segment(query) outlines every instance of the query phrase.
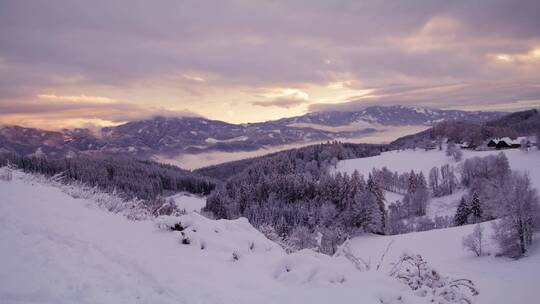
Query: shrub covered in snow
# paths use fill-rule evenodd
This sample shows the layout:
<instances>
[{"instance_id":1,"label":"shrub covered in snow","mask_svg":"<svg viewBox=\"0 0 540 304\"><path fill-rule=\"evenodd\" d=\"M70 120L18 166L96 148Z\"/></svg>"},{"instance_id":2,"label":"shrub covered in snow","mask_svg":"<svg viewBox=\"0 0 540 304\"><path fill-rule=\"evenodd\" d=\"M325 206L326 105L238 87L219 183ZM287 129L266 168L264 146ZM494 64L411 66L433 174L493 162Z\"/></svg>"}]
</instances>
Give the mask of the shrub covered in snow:
<instances>
[{"instance_id":1,"label":"shrub covered in snow","mask_svg":"<svg viewBox=\"0 0 540 304\"><path fill-rule=\"evenodd\" d=\"M420 255L403 254L391 270L390 275L406 284L419 296L424 297L428 297L428 301L432 303L442 304L459 303L472 303L472 297L480 294L472 281L467 279L455 279L443 276L429 265Z\"/></svg>"}]
</instances>

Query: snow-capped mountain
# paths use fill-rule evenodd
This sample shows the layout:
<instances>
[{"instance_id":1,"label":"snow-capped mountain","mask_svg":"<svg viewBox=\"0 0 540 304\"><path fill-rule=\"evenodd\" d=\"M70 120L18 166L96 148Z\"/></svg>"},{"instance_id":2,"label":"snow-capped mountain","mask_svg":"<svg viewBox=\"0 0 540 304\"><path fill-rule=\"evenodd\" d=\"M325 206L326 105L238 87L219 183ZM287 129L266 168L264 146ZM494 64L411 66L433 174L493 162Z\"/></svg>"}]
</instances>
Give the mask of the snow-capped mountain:
<instances>
[{"instance_id":1,"label":"snow-capped mountain","mask_svg":"<svg viewBox=\"0 0 540 304\"><path fill-rule=\"evenodd\" d=\"M394 106L371 106L359 111L347 112L329 111L331 112L314 112L301 116L282 119L277 122L288 124L309 124L331 126L342 126L360 122L363 122L376 125L392 126L401 125L431 125L438 122L452 120L457 120L478 122L491 120L501 117L503 113L497 112L486 112L478 111L474 112L455 110L446 110L396 105Z\"/></svg>"},{"instance_id":2,"label":"snow-capped mountain","mask_svg":"<svg viewBox=\"0 0 540 304\"><path fill-rule=\"evenodd\" d=\"M130 154L139 156L191 154L212 151L222 151L227 152L250 151L273 146L319 142L337 139L344 140L361 138L368 135L373 136L392 127L413 126L428 126L444 120L459 120L479 122L501 117L502 113L488 112L471 112L451 110L444 110L399 106L372 106L356 112L315 112L295 117L259 123L234 124L198 117L177 117L173 118L159 117L146 120L129 122L118 126L102 128L101 134L95 135L87 129L81 129L50 131L12 126L0 127L0 151L8 151L23 154L43 154L51 156L64 156L75 153L101 153Z\"/></svg>"}]
</instances>

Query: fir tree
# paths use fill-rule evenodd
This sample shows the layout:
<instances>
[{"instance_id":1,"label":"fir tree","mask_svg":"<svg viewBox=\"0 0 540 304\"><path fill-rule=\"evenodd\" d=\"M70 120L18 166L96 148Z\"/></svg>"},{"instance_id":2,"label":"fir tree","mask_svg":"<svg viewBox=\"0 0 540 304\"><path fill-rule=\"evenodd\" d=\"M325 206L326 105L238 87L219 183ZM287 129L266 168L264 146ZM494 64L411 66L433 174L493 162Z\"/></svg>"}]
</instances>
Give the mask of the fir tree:
<instances>
[{"instance_id":1,"label":"fir tree","mask_svg":"<svg viewBox=\"0 0 540 304\"><path fill-rule=\"evenodd\" d=\"M454 219L454 225L459 226L467 224L467 220L470 213L471 212L469 207L464 197L462 197L457 209Z\"/></svg>"},{"instance_id":2,"label":"fir tree","mask_svg":"<svg viewBox=\"0 0 540 304\"><path fill-rule=\"evenodd\" d=\"M376 201L377 209L373 211L380 213L375 217L380 218L380 223L377 229L376 233L382 234L385 230L386 217L386 213L384 201L385 200L383 191L375 181L372 175L370 173L368 180L367 186L369 191L374 197Z\"/></svg>"},{"instance_id":3,"label":"fir tree","mask_svg":"<svg viewBox=\"0 0 540 304\"><path fill-rule=\"evenodd\" d=\"M470 223L477 223L481 222L482 218L482 210L481 203L479 197L478 192L474 192L473 195L472 199L470 203Z\"/></svg>"}]
</instances>

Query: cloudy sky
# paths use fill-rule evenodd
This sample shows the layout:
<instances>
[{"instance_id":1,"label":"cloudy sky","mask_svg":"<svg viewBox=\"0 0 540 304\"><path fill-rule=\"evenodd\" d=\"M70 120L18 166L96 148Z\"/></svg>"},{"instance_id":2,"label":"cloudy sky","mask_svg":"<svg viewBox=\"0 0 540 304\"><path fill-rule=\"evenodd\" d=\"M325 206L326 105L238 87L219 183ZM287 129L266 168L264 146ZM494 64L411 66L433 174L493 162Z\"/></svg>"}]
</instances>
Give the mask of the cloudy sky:
<instances>
[{"instance_id":1,"label":"cloudy sky","mask_svg":"<svg viewBox=\"0 0 540 304\"><path fill-rule=\"evenodd\" d=\"M273 119L319 110L348 110L374 104L399 104L474 110L514 110L540 106L540 0L398 1L329 0L273 1L93 0L37 1L0 0L0 123L42 127L51 129L72 126L108 125L158 115L198 115L235 123Z\"/></svg>"}]
</instances>

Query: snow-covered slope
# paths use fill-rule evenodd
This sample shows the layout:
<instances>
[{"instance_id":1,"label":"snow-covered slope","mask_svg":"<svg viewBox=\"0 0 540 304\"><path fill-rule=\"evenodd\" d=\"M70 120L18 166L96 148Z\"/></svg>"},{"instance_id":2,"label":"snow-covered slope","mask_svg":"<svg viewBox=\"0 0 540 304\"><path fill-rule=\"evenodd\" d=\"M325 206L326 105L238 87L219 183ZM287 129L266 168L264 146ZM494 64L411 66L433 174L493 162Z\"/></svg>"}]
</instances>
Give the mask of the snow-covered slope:
<instances>
[{"instance_id":1,"label":"snow-covered slope","mask_svg":"<svg viewBox=\"0 0 540 304\"><path fill-rule=\"evenodd\" d=\"M451 157L446 156L444 151L432 150L427 151L418 149L416 150L393 151L385 152L378 156L340 161L337 166L336 170L340 172L345 172L351 174L356 170L365 176L375 168L381 168L386 166L389 170L400 173L413 171L417 172L421 171L427 177L431 168L435 166L439 167L446 164L459 165L459 163L454 162ZM481 157L492 154L505 153L509 161L511 169L526 172L530 175L532 185L540 191L540 150L532 149L526 153L518 149L500 151L499 150L483 151L479 151L463 150L463 160L477 156Z\"/></svg>"},{"instance_id":2,"label":"snow-covered slope","mask_svg":"<svg viewBox=\"0 0 540 304\"><path fill-rule=\"evenodd\" d=\"M425 303L425 299L414 296L407 287L381 272L358 272L345 257L329 257L307 249L288 256L278 245L267 239L244 219L212 221L194 212L180 217L162 217L155 220L130 221L120 214L114 214L100 209L90 200L72 198L58 188L36 181L25 174L15 172L13 181L0 181L0 303L266 303L381 303L381 297L388 303L400 297L407 303ZM169 228L179 223L181 227L181 231L173 231Z\"/></svg>"},{"instance_id":3,"label":"snow-covered slope","mask_svg":"<svg viewBox=\"0 0 540 304\"><path fill-rule=\"evenodd\" d=\"M473 225L459 227L406 234L394 236L379 236L369 235L353 238L350 243L350 247L356 255L366 260L371 260L373 264L377 263L391 241L392 243L385 257L385 261L395 261L404 252L420 254L436 269L442 273L457 278L468 278L474 281L480 293L475 299L474 303L483 304L499 304L518 303L529 304L538 303L537 287L540 280L540 248L533 248L528 257L516 261L492 256L476 257L473 253L465 251L462 246L462 236L472 233ZM486 250L495 253L494 245L488 236L486 239ZM487 232L490 232L490 222L482 224ZM383 271L389 271L390 263L383 263ZM540 235L536 234L537 240Z\"/></svg>"}]
</instances>

